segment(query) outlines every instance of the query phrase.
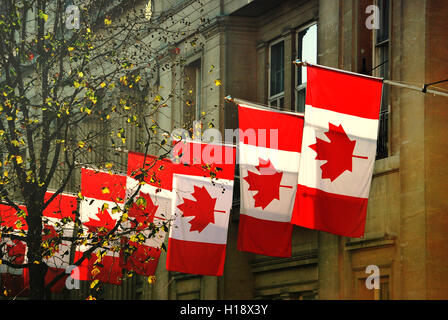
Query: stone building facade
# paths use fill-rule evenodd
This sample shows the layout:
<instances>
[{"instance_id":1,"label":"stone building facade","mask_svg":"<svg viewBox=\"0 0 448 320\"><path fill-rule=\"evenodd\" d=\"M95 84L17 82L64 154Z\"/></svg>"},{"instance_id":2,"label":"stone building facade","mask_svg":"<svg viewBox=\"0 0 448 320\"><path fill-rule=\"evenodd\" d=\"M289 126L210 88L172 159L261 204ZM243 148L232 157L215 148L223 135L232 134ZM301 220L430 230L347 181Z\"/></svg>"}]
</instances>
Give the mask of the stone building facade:
<instances>
[{"instance_id":1,"label":"stone building facade","mask_svg":"<svg viewBox=\"0 0 448 320\"><path fill-rule=\"evenodd\" d=\"M347 238L294 226L292 258L274 258L237 251L236 246L238 233L239 195L236 191L229 229L225 268L223 277L198 276L167 272L162 254L155 285L145 286L141 298L156 299L447 299L448 295L448 205L444 192L448 189L448 167L444 164L448 158L448 139L444 133L448 118L447 98L386 84L383 94L380 133L367 216L365 237L360 239ZM202 5L213 22L197 36L204 45L189 56L180 43L180 49L186 56L186 67L193 76L196 110L193 117L206 113L205 122L212 121L222 131L226 128L236 128L238 124L236 106L225 102L226 95L288 110L303 111L305 79L292 61L297 58L340 69L392 79L405 84L421 85L447 78L448 64L445 58L448 51L447 31L442 22L448 13L448 7L443 1L393 0L319 0L267 1L211 0ZM187 120L187 111L181 101L173 101L166 124L172 128ZM380 271L380 288L371 290L365 286L368 265L377 265ZM379 29L369 28L366 23L373 11L366 10L369 5L376 5L379 15ZM172 70L167 70L161 77L161 83L173 84ZM214 79L220 79L222 86L215 87ZM436 87L447 90L448 86L442 83ZM185 5L179 10L188 10L189 6Z\"/></svg>"},{"instance_id":2,"label":"stone building facade","mask_svg":"<svg viewBox=\"0 0 448 320\"><path fill-rule=\"evenodd\" d=\"M237 251L239 191L236 183L228 235L225 268L223 277L201 276L168 272L165 267L166 254L162 252L154 284L148 284L142 276L125 280L122 287L107 287L104 298L116 299L448 299L448 197L444 196L448 187L448 137L445 133L448 122L448 98L396 86L384 85L377 153L368 207L365 236L358 240L294 226L291 258L275 258ZM167 93L178 90L185 96L181 100L175 95L158 120L161 127L171 130L200 119L203 124L211 124L223 133L225 128L238 128L237 106L224 100L227 95L286 110L303 111L306 79L292 61L298 58L330 67L377 76L416 86L448 78L448 32L444 24L448 6L443 0L204 0L165 1L152 0L154 14L168 10L174 14L190 18L193 24L201 19L210 19L210 23L198 33L187 35L177 46L185 63L175 69L160 70L158 83ZM380 272L380 288L369 290L365 284L367 278L366 267L376 265ZM374 12L367 9L375 4L379 19L379 30L366 23ZM447 82L435 85L440 90L448 90ZM187 78L180 81L176 76L183 73Z\"/></svg>"}]
</instances>

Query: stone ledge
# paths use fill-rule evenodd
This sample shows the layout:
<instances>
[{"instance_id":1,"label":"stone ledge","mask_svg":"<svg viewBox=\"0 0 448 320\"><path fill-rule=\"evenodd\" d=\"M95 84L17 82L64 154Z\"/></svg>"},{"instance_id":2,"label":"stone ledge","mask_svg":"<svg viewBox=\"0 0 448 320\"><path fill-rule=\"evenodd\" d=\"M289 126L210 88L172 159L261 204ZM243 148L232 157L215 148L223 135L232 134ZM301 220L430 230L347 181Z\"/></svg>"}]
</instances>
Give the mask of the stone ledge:
<instances>
[{"instance_id":1,"label":"stone ledge","mask_svg":"<svg viewBox=\"0 0 448 320\"><path fill-rule=\"evenodd\" d=\"M252 272L255 273L275 270L282 269L286 269L293 268L298 266L302 266L314 264L317 264L317 248L309 251L297 253L288 258L276 258L272 257L259 259L251 263Z\"/></svg>"},{"instance_id":2,"label":"stone ledge","mask_svg":"<svg viewBox=\"0 0 448 320\"><path fill-rule=\"evenodd\" d=\"M399 153L397 154L383 159L377 160L376 160L374 165L373 176L378 176L394 172L399 171L400 158L400 154Z\"/></svg>"},{"instance_id":3,"label":"stone ledge","mask_svg":"<svg viewBox=\"0 0 448 320\"><path fill-rule=\"evenodd\" d=\"M385 233L377 233L368 235L364 238L348 239L350 240L346 242L344 250L349 251L365 249L375 247L380 247L391 246L395 244L396 235Z\"/></svg>"}]
</instances>

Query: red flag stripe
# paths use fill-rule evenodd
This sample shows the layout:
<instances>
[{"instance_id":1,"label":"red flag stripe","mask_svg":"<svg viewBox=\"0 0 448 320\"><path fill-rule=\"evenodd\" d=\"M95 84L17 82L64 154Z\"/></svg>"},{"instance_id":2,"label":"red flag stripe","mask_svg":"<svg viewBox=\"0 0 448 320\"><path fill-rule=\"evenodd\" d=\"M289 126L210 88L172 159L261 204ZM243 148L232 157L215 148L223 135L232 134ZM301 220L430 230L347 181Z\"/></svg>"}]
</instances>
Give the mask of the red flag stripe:
<instances>
[{"instance_id":1,"label":"red flag stripe","mask_svg":"<svg viewBox=\"0 0 448 320\"><path fill-rule=\"evenodd\" d=\"M161 252L160 248L156 248L149 246L133 242L129 243L137 248L135 252L131 255L129 257L125 257L123 253L120 253L120 266L125 269L130 270L142 275L149 276L155 275L159 260ZM123 238L122 243L125 244L128 238Z\"/></svg>"},{"instance_id":2,"label":"red flag stripe","mask_svg":"<svg viewBox=\"0 0 448 320\"><path fill-rule=\"evenodd\" d=\"M308 84L312 83L312 85L307 85L306 96L306 104L315 107L346 114L369 119L379 119L379 110L381 102L381 96L382 80L376 78L353 75L334 70L312 65L307 65L307 78ZM352 80L356 77L356 81Z\"/></svg>"},{"instance_id":3,"label":"red flag stripe","mask_svg":"<svg viewBox=\"0 0 448 320\"><path fill-rule=\"evenodd\" d=\"M122 203L125 198L126 188L126 175L112 174L101 171L97 171L90 169L82 168L81 173L81 194L85 197L94 198L100 200L110 201L114 202L118 199L122 199L122 201L117 201Z\"/></svg>"},{"instance_id":4,"label":"red flag stripe","mask_svg":"<svg viewBox=\"0 0 448 320\"><path fill-rule=\"evenodd\" d=\"M192 274L197 274L215 276L222 276L224 267L226 244L218 244L180 240L169 238L168 247L169 254L167 256L167 270L171 271L175 271Z\"/></svg>"},{"instance_id":5,"label":"red flag stripe","mask_svg":"<svg viewBox=\"0 0 448 320\"><path fill-rule=\"evenodd\" d=\"M233 180L234 176L234 172L236 149L232 146L227 146L215 144L209 144L196 141L181 141L174 146L172 153L173 157L181 157L175 162L174 173L204 177L209 177L212 175L218 179L222 179Z\"/></svg>"},{"instance_id":6,"label":"red flag stripe","mask_svg":"<svg viewBox=\"0 0 448 320\"><path fill-rule=\"evenodd\" d=\"M25 231L28 230L28 227L24 217L17 217L17 210L14 208L10 206L2 204L0 204L0 225L2 226L11 227L16 230L20 229ZM19 205L18 207L26 212L27 212L27 210L25 206ZM20 221L22 227L18 228L17 227L17 222Z\"/></svg>"},{"instance_id":7,"label":"red flag stripe","mask_svg":"<svg viewBox=\"0 0 448 320\"><path fill-rule=\"evenodd\" d=\"M250 252L263 255L269 254L269 256L282 257L291 257L291 241L293 225L289 223L265 220L255 218L245 214L241 214L239 222L239 233L237 245L238 250ZM262 237L267 241L260 241L260 237Z\"/></svg>"},{"instance_id":8,"label":"red flag stripe","mask_svg":"<svg viewBox=\"0 0 448 320\"><path fill-rule=\"evenodd\" d=\"M157 157L150 155L145 155L141 153L133 152L128 152L127 176L134 178L143 172L139 169L146 169L150 168L148 171L144 181L149 184L153 186L167 190L172 190L172 179L174 171L175 165L168 159L158 159Z\"/></svg>"},{"instance_id":9,"label":"red flag stripe","mask_svg":"<svg viewBox=\"0 0 448 320\"><path fill-rule=\"evenodd\" d=\"M301 148L301 136L303 128L304 117L300 115L296 115L265 110L239 105L238 111L239 115L240 142L261 147L273 148L288 151L300 152ZM277 135L271 135L269 130L277 130ZM275 142L270 139L277 139L278 143L278 147L274 148ZM266 139L261 138L264 134L265 133ZM255 131L255 137L252 135Z\"/></svg>"},{"instance_id":10,"label":"red flag stripe","mask_svg":"<svg viewBox=\"0 0 448 320\"><path fill-rule=\"evenodd\" d=\"M308 228L327 232L349 237L360 237L364 235L365 220L366 216L368 199L364 198L359 198L329 193L320 190L299 185L296 200L298 210L294 212L291 223Z\"/></svg>"},{"instance_id":11,"label":"red flag stripe","mask_svg":"<svg viewBox=\"0 0 448 320\"><path fill-rule=\"evenodd\" d=\"M74 220L76 215L77 205L77 200L76 196L72 195L65 194L61 193L63 194L58 194L46 208L44 211L43 215L47 217L51 217L61 219L66 217L70 217ZM52 195L53 197L54 192L46 192L44 200L48 201Z\"/></svg>"}]
</instances>

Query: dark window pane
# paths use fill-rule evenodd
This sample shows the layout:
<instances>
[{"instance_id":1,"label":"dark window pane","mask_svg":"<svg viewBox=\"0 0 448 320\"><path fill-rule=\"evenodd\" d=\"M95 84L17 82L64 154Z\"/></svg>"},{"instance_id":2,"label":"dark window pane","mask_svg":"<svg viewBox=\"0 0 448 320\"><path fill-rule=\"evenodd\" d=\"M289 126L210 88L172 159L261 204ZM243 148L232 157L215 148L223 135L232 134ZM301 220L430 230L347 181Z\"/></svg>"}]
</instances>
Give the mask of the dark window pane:
<instances>
[{"instance_id":1,"label":"dark window pane","mask_svg":"<svg viewBox=\"0 0 448 320\"><path fill-rule=\"evenodd\" d=\"M377 36L377 43L379 43L388 39L389 39L389 0L378 0L379 13L380 17L379 16L380 24L376 34Z\"/></svg>"},{"instance_id":2,"label":"dark window pane","mask_svg":"<svg viewBox=\"0 0 448 320\"><path fill-rule=\"evenodd\" d=\"M389 113L387 112L382 112L380 113L379 122L379 128L377 144L377 150L376 159L380 159L388 157L388 125Z\"/></svg>"},{"instance_id":3,"label":"dark window pane","mask_svg":"<svg viewBox=\"0 0 448 320\"><path fill-rule=\"evenodd\" d=\"M270 77L270 97L280 93L284 91L284 45L283 41L271 46L271 55L270 68L271 72Z\"/></svg>"},{"instance_id":4,"label":"dark window pane","mask_svg":"<svg viewBox=\"0 0 448 320\"><path fill-rule=\"evenodd\" d=\"M303 113L305 110L305 105L306 89L301 90L297 91L297 111Z\"/></svg>"}]
</instances>

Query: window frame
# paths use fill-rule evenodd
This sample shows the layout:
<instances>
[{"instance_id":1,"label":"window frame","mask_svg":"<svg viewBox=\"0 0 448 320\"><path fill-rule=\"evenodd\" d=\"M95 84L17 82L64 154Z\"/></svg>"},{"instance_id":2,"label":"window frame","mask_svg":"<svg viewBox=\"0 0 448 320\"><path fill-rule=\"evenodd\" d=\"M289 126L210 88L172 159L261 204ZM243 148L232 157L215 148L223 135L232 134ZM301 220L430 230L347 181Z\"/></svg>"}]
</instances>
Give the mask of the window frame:
<instances>
[{"instance_id":1,"label":"window frame","mask_svg":"<svg viewBox=\"0 0 448 320\"><path fill-rule=\"evenodd\" d=\"M185 123L189 121L193 122L197 122L201 120L202 112L202 102L203 68L203 57L198 55L189 59L183 67L183 76L185 76L186 70L187 68L194 73L194 96L190 97L195 100L193 100L193 106L194 110L189 113L190 118L186 118L185 112L183 112L183 122ZM187 99L185 99L188 94L183 90L186 90L186 80L185 78L182 85L183 95L183 99L184 109Z\"/></svg>"},{"instance_id":2,"label":"window frame","mask_svg":"<svg viewBox=\"0 0 448 320\"><path fill-rule=\"evenodd\" d=\"M295 44L295 59L299 59L299 35L313 26L316 26L316 55L315 59L316 59L315 63L317 63L318 53L318 21L312 21L296 29L294 34ZM306 86L307 82L303 82L298 85L299 77L299 72L301 67L295 66L294 81L294 110L297 112L304 112L304 110L299 110L299 106L298 99L300 92L305 92L306 97ZM305 106L302 107L305 108ZM312 63L314 62L309 62Z\"/></svg>"},{"instance_id":3,"label":"window frame","mask_svg":"<svg viewBox=\"0 0 448 320\"><path fill-rule=\"evenodd\" d=\"M386 79L390 79L390 72L391 40L390 42L391 32L391 8L392 2L388 0L375 0L375 4L380 9L379 13L381 22L379 30L381 30L384 22L384 10L387 10L387 31L386 35L382 30L382 36L379 40L379 31L374 29L373 37L372 38L373 44L372 48L373 52L372 56L374 68L373 75L379 77ZM383 85L379 117L379 126L377 144L377 149L376 160L383 159L389 157L390 153L390 101L389 88ZM386 55L386 59L384 59L382 51L385 51ZM386 6L380 4L380 2L386 2Z\"/></svg>"},{"instance_id":4,"label":"window frame","mask_svg":"<svg viewBox=\"0 0 448 320\"><path fill-rule=\"evenodd\" d=\"M269 67L268 74L268 105L275 108L280 109L284 107L285 87L285 37L281 37L269 43L268 52L268 63ZM283 76L283 89L281 92L271 95L271 90L272 90L271 86L272 66L272 47L280 43L283 42L283 72L282 70ZM271 104L275 101L275 105ZM282 98L283 100L283 106L282 103Z\"/></svg>"}]
</instances>

